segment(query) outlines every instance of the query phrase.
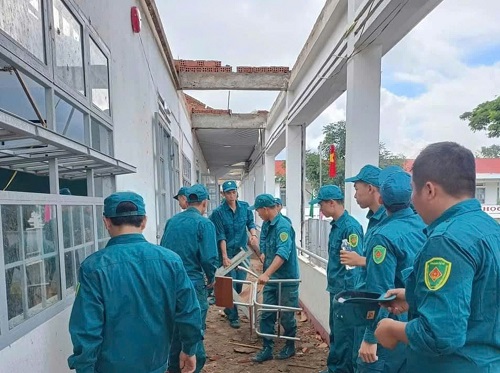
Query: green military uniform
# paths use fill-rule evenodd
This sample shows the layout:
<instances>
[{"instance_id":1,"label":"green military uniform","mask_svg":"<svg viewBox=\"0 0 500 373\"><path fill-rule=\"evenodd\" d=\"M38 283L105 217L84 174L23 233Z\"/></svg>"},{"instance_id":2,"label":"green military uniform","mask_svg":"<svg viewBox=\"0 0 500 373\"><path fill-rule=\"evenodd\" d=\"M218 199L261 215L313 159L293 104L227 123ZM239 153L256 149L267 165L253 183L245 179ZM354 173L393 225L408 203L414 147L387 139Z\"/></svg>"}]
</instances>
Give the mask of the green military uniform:
<instances>
[{"instance_id":1,"label":"green military uniform","mask_svg":"<svg viewBox=\"0 0 500 373\"><path fill-rule=\"evenodd\" d=\"M327 289L330 295L329 328L330 326L330 347L327 362L328 372L351 372L353 369L353 362L357 356L353 356L353 346L355 334L353 328L348 324L343 321L342 309L335 306L335 295L343 291L349 290L353 290L355 285L356 273L359 269L347 270L345 266L340 263L340 255L342 242L345 238L351 246L352 250L361 254L363 250L363 231L361 226L357 220L351 216L346 210L338 219L331 222L331 227L328 244ZM332 185L328 185L320 188L317 198L313 199L310 204L320 203L321 201L336 200L343 201L344 195L339 187Z\"/></svg>"},{"instance_id":2,"label":"green military uniform","mask_svg":"<svg viewBox=\"0 0 500 373\"><path fill-rule=\"evenodd\" d=\"M216 228L217 242L226 241L226 247L228 258L231 259L240 252L240 248L246 248L248 239L246 230L255 229L255 224L253 214L250 210L247 202L237 200L235 212L225 201L211 213L210 219L214 224ZM231 309L224 309L230 323L238 320L238 311L236 305ZM239 270L234 270L227 274L236 280L246 280L246 272ZM237 189L235 181L225 181L222 186L223 192L226 192ZM234 288L238 294L242 291L242 283L234 283ZM220 264L223 262L220 257Z\"/></svg>"},{"instance_id":3,"label":"green military uniform","mask_svg":"<svg viewBox=\"0 0 500 373\"><path fill-rule=\"evenodd\" d=\"M263 268L264 272L270 267L276 256L278 256L285 261L270 277L271 280L290 279L299 279L299 270L295 240L295 233L291 225L281 214L277 214L275 218L271 221L267 222L265 236L261 241L261 251L265 256ZM279 301L279 285L275 283L269 283L264 287L263 294L263 304L280 305L290 307L299 307L298 294L298 282L296 283L283 283L281 286L281 304ZM297 327L294 312L283 312L281 318L281 325L284 330L283 336L295 337ZM260 323L260 332L266 334L275 334L275 326L277 315L275 312L263 312ZM262 194L257 197L254 205L250 209L257 209L265 207L275 207L275 198L268 194ZM294 353L294 342L287 340L284 350L280 354L285 358ZM272 350L274 343L274 339L263 337L264 351Z\"/></svg>"},{"instance_id":4,"label":"green military uniform","mask_svg":"<svg viewBox=\"0 0 500 373\"><path fill-rule=\"evenodd\" d=\"M362 167L358 174L355 176L345 179L346 182L363 182L378 188L380 187L380 179L381 168L369 164ZM381 205L376 212L369 210L366 216L368 223L364 239L365 243L374 229L382 223L387 216L385 207ZM365 284L366 271L366 267L360 267L357 272L356 289L363 289ZM366 258L366 245L362 254ZM386 168L387 169L391 168L391 166Z\"/></svg>"},{"instance_id":5,"label":"green military uniform","mask_svg":"<svg viewBox=\"0 0 500 373\"><path fill-rule=\"evenodd\" d=\"M196 291L201 310L203 333L206 328L205 322L208 310L208 295L205 280L205 276L209 285L214 283L218 260L215 227L209 219L202 216L200 212L196 207L190 206L184 211L174 216L167 221L161 241L161 246L176 252L181 258L188 275ZM176 329L173 337L169 366L169 373L180 373L179 356L182 346ZM208 192L203 185L198 184L186 189L187 203L198 202L208 199ZM200 372L206 361L206 355L203 342L200 342L196 354L197 361L196 372Z\"/></svg>"},{"instance_id":6,"label":"green military uniform","mask_svg":"<svg viewBox=\"0 0 500 373\"><path fill-rule=\"evenodd\" d=\"M384 221L369 237L365 243L367 249L366 264L366 291L384 294L388 289L403 288L405 283L404 271L413 265L415 254L423 245L425 237L423 233L425 225L419 216L414 213L410 206L411 192L411 176L404 171L390 173L381 184L380 191L385 206L393 211ZM377 346L378 361L371 363L365 363L360 359L358 363L358 369L360 373L377 372L393 373L404 372L405 364L404 345L400 344L393 350L389 350L380 345ZM374 333L376 322L367 327L363 338L365 342L372 344L377 343ZM399 316L389 315L394 319L401 321L406 321L408 315L404 314ZM379 314L378 319L389 316L386 310L382 309Z\"/></svg>"},{"instance_id":7,"label":"green military uniform","mask_svg":"<svg viewBox=\"0 0 500 373\"><path fill-rule=\"evenodd\" d=\"M187 193L188 187L184 186L180 188L178 192L173 198L177 200L178 200L179 196L183 196L187 197Z\"/></svg>"},{"instance_id":8,"label":"green military uniform","mask_svg":"<svg viewBox=\"0 0 500 373\"><path fill-rule=\"evenodd\" d=\"M500 228L497 222L482 211L480 203L474 199L469 199L455 205L447 210L426 229L427 241L416 257L413 269L408 279L406 289L406 298L409 305L409 321L405 328L409 343L406 353L408 373L434 372L447 373L485 373L500 372Z\"/></svg>"},{"instance_id":9,"label":"green military uniform","mask_svg":"<svg viewBox=\"0 0 500 373\"><path fill-rule=\"evenodd\" d=\"M81 265L79 272L79 282L69 324L69 329L74 348L73 353L68 360L69 367L80 373L104 372L109 373L135 373L139 372L162 373L167 369L170 349L174 328L178 328L183 351L189 355L195 355L198 343L202 340L200 308L191 282L178 255L161 247L147 242L142 234L125 234L111 238L105 248L89 256ZM104 200L104 216L110 218L135 215L140 216L145 215L144 201L139 195L129 192L114 193ZM137 206L137 211L117 212L117 206L122 202L130 202Z\"/></svg>"}]
</instances>

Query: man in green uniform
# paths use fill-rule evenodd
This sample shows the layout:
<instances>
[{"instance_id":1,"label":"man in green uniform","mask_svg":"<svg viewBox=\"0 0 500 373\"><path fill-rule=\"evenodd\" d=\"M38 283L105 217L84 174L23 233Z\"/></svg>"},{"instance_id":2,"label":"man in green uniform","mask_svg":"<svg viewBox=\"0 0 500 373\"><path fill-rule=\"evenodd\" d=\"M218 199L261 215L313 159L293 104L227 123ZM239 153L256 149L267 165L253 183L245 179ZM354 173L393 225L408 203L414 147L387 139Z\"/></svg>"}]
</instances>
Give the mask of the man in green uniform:
<instances>
[{"instance_id":1,"label":"man in green uniform","mask_svg":"<svg viewBox=\"0 0 500 373\"><path fill-rule=\"evenodd\" d=\"M427 238L423 247L418 253L406 282L406 289L391 290L387 294L396 294L398 299L390 304L389 311L396 313L408 311L408 323L387 319L379 322L375 335L381 345L392 349L400 342L406 343L407 373L433 372L448 373L485 373L500 372L500 226L482 210L479 201L474 199L476 184L475 158L471 151L454 142L442 142L428 145L416 159L413 166L413 203L419 214L428 225L425 231Z\"/></svg>"},{"instance_id":2,"label":"man in green uniform","mask_svg":"<svg viewBox=\"0 0 500 373\"><path fill-rule=\"evenodd\" d=\"M180 188L178 192L173 198L177 200L180 208L184 210L188 208L188 204L186 194L188 187L183 186L183 187Z\"/></svg>"},{"instance_id":3,"label":"man in green uniform","mask_svg":"<svg viewBox=\"0 0 500 373\"><path fill-rule=\"evenodd\" d=\"M80 373L104 372L109 373L164 373L167 368L174 327L178 328L182 349L180 359L183 372L194 372L196 361L195 355L198 343L202 340L200 308L191 282L178 255L161 247L147 242L142 234L146 224L145 206L142 197L132 192L118 192L107 197L104 202L104 223L111 237L106 248L92 254L81 264L75 300L69 324L69 329L74 348L68 360L69 367Z\"/></svg>"},{"instance_id":4,"label":"man in green uniform","mask_svg":"<svg viewBox=\"0 0 500 373\"><path fill-rule=\"evenodd\" d=\"M203 216L206 210L209 197L207 189L201 183L192 186L185 191L189 208L167 220L160 245L175 252L181 257L188 275L195 288L201 311L203 334L206 329L206 318L209 306L207 288L212 288L215 281L215 275L218 260L215 228L212 222ZM180 373L179 356L182 346L178 334L178 330L174 330L168 373ZM196 372L200 372L206 362L206 355L203 342L200 342L196 354Z\"/></svg>"},{"instance_id":5,"label":"man in green uniform","mask_svg":"<svg viewBox=\"0 0 500 373\"><path fill-rule=\"evenodd\" d=\"M257 196L254 204L250 209L255 209L264 222L269 222L264 244L264 257L263 274L258 277L259 283L264 284L263 299L264 304L280 305L290 307L298 307L298 282L281 284L281 304L279 304L279 285L275 283L269 283L269 279L299 279L299 272L297 254L295 243L295 233L290 223L277 211L275 199L271 194L262 194ZM289 337L295 337L297 327L294 312L283 312L281 318L281 324L284 329L283 335ZM263 312L260 323L260 329L261 333L272 335L275 331L275 325L277 317L276 312ZM259 363L273 359L273 351L274 343L273 339L264 337L262 350L254 356L252 360ZM296 354L294 340L287 340L284 347L277 356L278 359L286 359Z\"/></svg>"},{"instance_id":6,"label":"man in green uniform","mask_svg":"<svg viewBox=\"0 0 500 373\"><path fill-rule=\"evenodd\" d=\"M344 209L344 194L338 186L327 185L320 188L317 198L313 199L310 204L319 203L321 212L324 216L333 218L328 242L327 289L330 295L330 311L329 316L330 338L330 348L327 363L328 369L321 373L348 373L353 371L353 357L354 329L349 325L343 325L341 318L337 323L333 304L335 295L343 290L354 290L354 269L348 269L340 263L340 257L342 241L347 240L353 251L361 253L363 245L363 233L361 225Z\"/></svg>"},{"instance_id":7,"label":"man in green uniform","mask_svg":"<svg viewBox=\"0 0 500 373\"><path fill-rule=\"evenodd\" d=\"M290 218L282 214L281 213L283 206L282 200L280 198L277 197L275 198L276 206L277 209L279 214L280 213L291 225L291 221Z\"/></svg>"},{"instance_id":8,"label":"man in green uniform","mask_svg":"<svg viewBox=\"0 0 500 373\"><path fill-rule=\"evenodd\" d=\"M404 287L405 277L404 270L412 266L416 253L422 248L425 237L423 232L425 225L420 217L411 210L410 203L412 190L411 185L411 176L401 169L391 169L383 169L380 176L380 191L383 203L387 211L388 216L369 237L365 242L367 267L366 268L366 291L378 293L384 293L389 289L397 287ZM405 372L405 362L404 345L400 344L396 350L390 351L379 345L374 335L376 321L366 328L359 350L360 361L358 363L358 372L363 373L375 372L392 373ZM380 310L377 320L388 316L388 311ZM394 318L406 321L406 314Z\"/></svg>"},{"instance_id":9,"label":"man in green uniform","mask_svg":"<svg viewBox=\"0 0 500 373\"><path fill-rule=\"evenodd\" d=\"M381 168L369 164L362 167L358 175L346 179L345 182L354 182L355 193L354 197L359 206L364 209L368 208L367 220L369 220L365 236L365 242L370 234L387 216L385 208L380 200L379 179ZM365 278L365 269L366 263L365 252L360 255L354 251L345 251L341 253L341 263L345 265L358 266L359 268L360 279ZM356 287L360 288L364 286L364 282L358 282Z\"/></svg>"},{"instance_id":10,"label":"man in green uniform","mask_svg":"<svg viewBox=\"0 0 500 373\"><path fill-rule=\"evenodd\" d=\"M231 180L223 183L222 188L225 201L211 213L210 219L214 224L216 228L217 240L220 251L221 264L225 267L231 266L231 259L240 252L240 248L246 248L248 239L247 234L247 230L251 233L250 244L256 248L258 242L253 214L250 210L247 202L238 200L237 187L236 182ZM228 318L231 327L236 328L240 327L238 311L235 305L232 309L225 309L224 311ZM242 280L246 279L246 272L238 270L234 270L227 274L236 280ZM238 294L242 291L242 283L235 283L234 288Z\"/></svg>"}]
</instances>

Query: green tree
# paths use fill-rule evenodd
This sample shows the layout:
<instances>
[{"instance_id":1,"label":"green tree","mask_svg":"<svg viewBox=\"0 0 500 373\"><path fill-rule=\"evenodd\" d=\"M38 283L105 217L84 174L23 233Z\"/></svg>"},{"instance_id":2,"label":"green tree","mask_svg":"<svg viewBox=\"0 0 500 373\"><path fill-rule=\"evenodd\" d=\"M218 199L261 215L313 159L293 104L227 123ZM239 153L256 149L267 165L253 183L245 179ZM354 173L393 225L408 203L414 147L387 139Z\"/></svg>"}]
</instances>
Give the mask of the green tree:
<instances>
[{"instance_id":1,"label":"green tree","mask_svg":"<svg viewBox=\"0 0 500 373\"><path fill-rule=\"evenodd\" d=\"M490 138L500 137L500 97L498 97L491 101L487 101L480 104L470 112L466 112L460 115L460 119L470 122L467 124L473 132L481 131L485 130Z\"/></svg>"},{"instance_id":2,"label":"green tree","mask_svg":"<svg viewBox=\"0 0 500 373\"><path fill-rule=\"evenodd\" d=\"M475 156L482 158L500 158L500 146L498 145L492 145L488 147L483 147L482 146L480 152Z\"/></svg>"},{"instance_id":3,"label":"green tree","mask_svg":"<svg viewBox=\"0 0 500 373\"><path fill-rule=\"evenodd\" d=\"M402 167L406 159L405 155L403 154L395 154L386 148L385 144L381 142L379 145L379 167L384 168L391 165L397 165Z\"/></svg>"},{"instance_id":4,"label":"green tree","mask_svg":"<svg viewBox=\"0 0 500 373\"><path fill-rule=\"evenodd\" d=\"M345 182L345 161L346 127L345 121L340 121L335 123L331 123L324 126L323 130L324 140L321 144L318 152L309 150L306 153L306 177L315 193L319 188L320 183L319 160L321 153L322 163L322 181L321 185L325 185L334 184L343 187ZM380 143L380 152L379 163L382 168L391 165L397 165L402 166L407 158L402 154L395 154L386 148L385 144ZM335 144L336 154L336 174L335 178L328 177L329 165L329 153L331 144Z\"/></svg>"}]
</instances>

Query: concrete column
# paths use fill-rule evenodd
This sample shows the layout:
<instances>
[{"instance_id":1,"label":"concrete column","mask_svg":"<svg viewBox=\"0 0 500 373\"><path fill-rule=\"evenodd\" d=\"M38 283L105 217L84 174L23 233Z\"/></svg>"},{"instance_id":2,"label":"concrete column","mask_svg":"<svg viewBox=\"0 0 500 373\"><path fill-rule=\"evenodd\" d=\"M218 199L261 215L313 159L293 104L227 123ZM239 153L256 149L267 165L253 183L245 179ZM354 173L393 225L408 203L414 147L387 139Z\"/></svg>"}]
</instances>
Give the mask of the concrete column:
<instances>
[{"instance_id":1,"label":"concrete column","mask_svg":"<svg viewBox=\"0 0 500 373\"><path fill-rule=\"evenodd\" d=\"M275 155L266 153L265 156L265 192L274 195L275 193Z\"/></svg>"},{"instance_id":2,"label":"concrete column","mask_svg":"<svg viewBox=\"0 0 500 373\"><path fill-rule=\"evenodd\" d=\"M286 207L287 215L292 221L296 236L297 245L301 245L302 233L302 227L304 212L304 174L305 136L305 125L301 126L292 126L288 125L286 128L286 147L287 151L286 162Z\"/></svg>"},{"instance_id":3,"label":"concrete column","mask_svg":"<svg viewBox=\"0 0 500 373\"><path fill-rule=\"evenodd\" d=\"M255 194L256 196L265 192L265 185L264 181L265 173L265 166L266 165L262 164L263 158L262 161L254 168L255 176ZM255 216L256 225L257 224L262 227L262 218L261 220L257 213Z\"/></svg>"},{"instance_id":4,"label":"concrete column","mask_svg":"<svg viewBox=\"0 0 500 373\"><path fill-rule=\"evenodd\" d=\"M58 160L59 159L56 158L49 160L49 183L50 193L53 194L59 194L60 187L59 184Z\"/></svg>"},{"instance_id":5,"label":"concrete column","mask_svg":"<svg viewBox=\"0 0 500 373\"><path fill-rule=\"evenodd\" d=\"M357 174L362 166L366 164L378 165L379 161L380 104L381 70L382 49L381 45L371 45L367 47L362 47L361 51L354 49L355 36L352 31L348 38L347 55L352 57L348 59L347 68L346 146L346 153L345 174L346 178ZM366 228L367 224L366 215L368 211L360 208L354 199L355 190L352 183L347 183L345 190L345 199L346 209ZM348 1L348 24L353 23L356 17L356 12L363 1L359 0Z\"/></svg>"},{"instance_id":6,"label":"concrete column","mask_svg":"<svg viewBox=\"0 0 500 373\"><path fill-rule=\"evenodd\" d=\"M251 206L255 200L255 195L256 197L255 190L255 169L253 169L248 175L248 177L246 181L245 194L245 199Z\"/></svg>"},{"instance_id":7,"label":"concrete column","mask_svg":"<svg viewBox=\"0 0 500 373\"><path fill-rule=\"evenodd\" d=\"M346 178L357 174L362 166L366 164L378 165L379 161L380 104L381 70L382 47L378 45L372 45L360 52L355 52L353 57L347 63L347 91L346 156L345 172ZM367 224L365 216L367 211L360 208L354 199L354 187L350 182L346 187L346 208L365 228Z\"/></svg>"}]
</instances>

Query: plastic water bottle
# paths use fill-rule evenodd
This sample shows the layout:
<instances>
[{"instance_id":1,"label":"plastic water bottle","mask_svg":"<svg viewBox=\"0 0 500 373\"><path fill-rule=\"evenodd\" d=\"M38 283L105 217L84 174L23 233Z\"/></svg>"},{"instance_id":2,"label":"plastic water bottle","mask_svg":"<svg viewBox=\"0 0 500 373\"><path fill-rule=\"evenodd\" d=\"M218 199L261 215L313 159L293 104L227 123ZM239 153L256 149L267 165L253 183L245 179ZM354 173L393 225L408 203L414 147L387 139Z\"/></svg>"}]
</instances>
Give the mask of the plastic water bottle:
<instances>
[{"instance_id":1,"label":"plastic water bottle","mask_svg":"<svg viewBox=\"0 0 500 373\"><path fill-rule=\"evenodd\" d=\"M342 242L341 246L341 250L353 251L352 250L352 248L350 244L347 239L343 239ZM345 265L346 270L351 270L355 268L355 266Z\"/></svg>"}]
</instances>

